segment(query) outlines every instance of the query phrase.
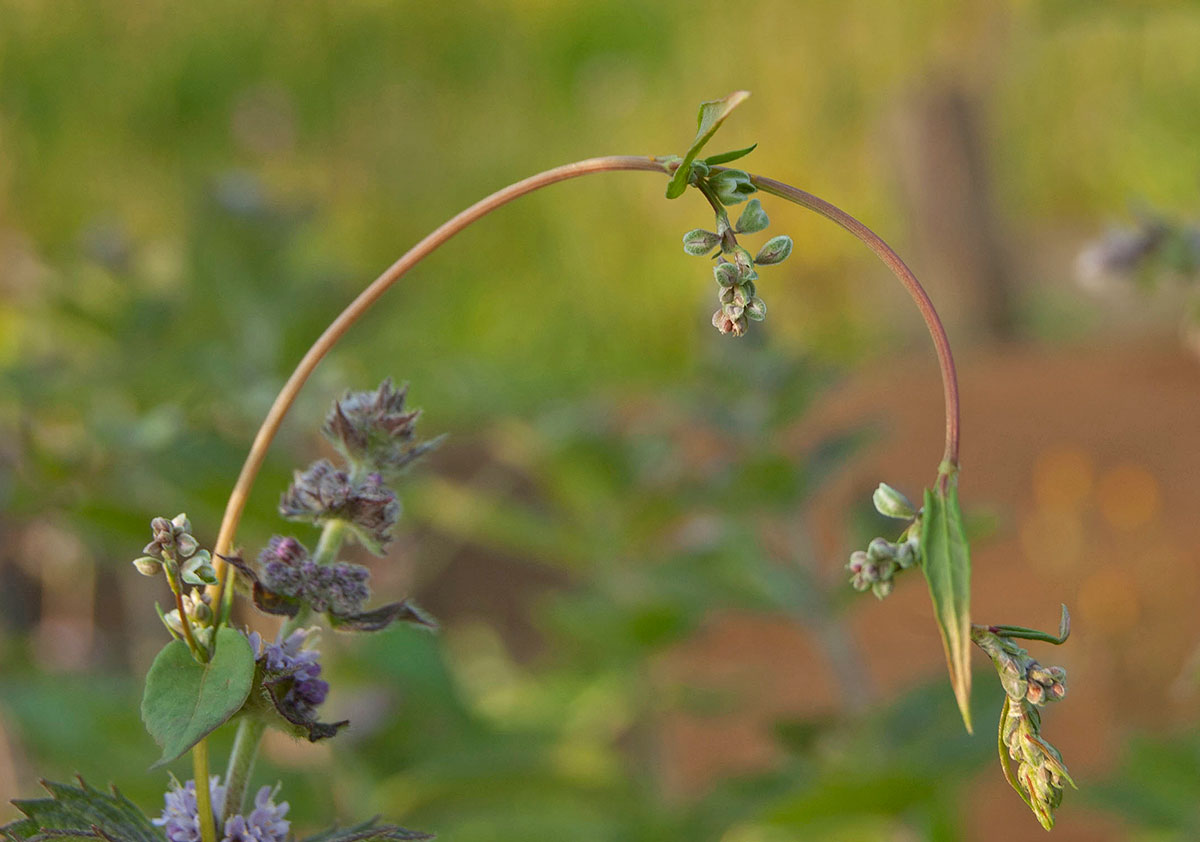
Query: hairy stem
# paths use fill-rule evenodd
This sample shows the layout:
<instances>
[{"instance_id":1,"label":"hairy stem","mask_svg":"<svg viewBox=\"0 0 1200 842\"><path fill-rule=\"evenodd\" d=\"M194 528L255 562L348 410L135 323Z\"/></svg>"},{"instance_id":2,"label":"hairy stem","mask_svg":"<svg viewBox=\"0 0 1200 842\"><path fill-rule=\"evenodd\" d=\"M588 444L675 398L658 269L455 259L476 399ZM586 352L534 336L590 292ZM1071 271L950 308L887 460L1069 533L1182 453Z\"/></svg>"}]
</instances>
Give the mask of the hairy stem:
<instances>
[{"instance_id":1,"label":"hairy stem","mask_svg":"<svg viewBox=\"0 0 1200 842\"><path fill-rule=\"evenodd\" d=\"M225 780L227 791L223 819L243 812L245 796L258 752L266 727L261 721L243 717L239 724L228 762ZM334 562L346 535L347 522L338 519L325 522L313 558L316 563L322 565ZM281 627L280 640L285 639L306 623L311 615L311 610L308 605L303 605L296 615L288 619Z\"/></svg>"},{"instance_id":2,"label":"hairy stem","mask_svg":"<svg viewBox=\"0 0 1200 842\"><path fill-rule=\"evenodd\" d=\"M226 795L222 819L244 812L245 796L255 763L260 743L267 725L259 720L250 718L243 718L239 724L231 751L225 777Z\"/></svg>"},{"instance_id":3,"label":"hairy stem","mask_svg":"<svg viewBox=\"0 0 1200 842\"><path fill-rule=\"evenodd\" d=\"M202 739L192 748L193 768L196 796L197 811L200 825L201 837L201 842L216 842L217 838L212 805L209 774L209 765L207 739Z\"/></svg>"}]
</instances>

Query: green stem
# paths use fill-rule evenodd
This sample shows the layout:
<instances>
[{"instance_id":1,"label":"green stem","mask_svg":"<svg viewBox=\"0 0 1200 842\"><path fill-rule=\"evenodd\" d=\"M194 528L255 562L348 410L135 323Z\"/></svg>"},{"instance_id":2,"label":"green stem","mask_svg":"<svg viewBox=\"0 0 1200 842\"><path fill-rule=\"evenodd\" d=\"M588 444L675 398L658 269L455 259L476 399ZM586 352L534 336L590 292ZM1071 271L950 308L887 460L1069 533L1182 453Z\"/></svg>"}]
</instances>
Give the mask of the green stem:
<instances>
[{"instance_id":1,"label":"green stem","mask_svg":"<svg viewBox=\"0 0 1200 842\"><path fill-rule=\"evenodd\" d=\"M257 719L246 717L239 724L231 751L225 777L226 795L222 820L227 819L231 816L243 812L247 788L255 763L260 743L266 728L266 724Z\"/></svg>"},{"instance_id":2,"label":"green stem","mask_svg":"<svg viewBox=\"0 0 1200 842\"><path fill-rule=\"evenodd\" d=\"M207 740L203 739L192 748L193 767L197 808L201 834L201 842L217 842L217 837L214 819L209 778L209 764Z\"/></svg>"}]
</instances>

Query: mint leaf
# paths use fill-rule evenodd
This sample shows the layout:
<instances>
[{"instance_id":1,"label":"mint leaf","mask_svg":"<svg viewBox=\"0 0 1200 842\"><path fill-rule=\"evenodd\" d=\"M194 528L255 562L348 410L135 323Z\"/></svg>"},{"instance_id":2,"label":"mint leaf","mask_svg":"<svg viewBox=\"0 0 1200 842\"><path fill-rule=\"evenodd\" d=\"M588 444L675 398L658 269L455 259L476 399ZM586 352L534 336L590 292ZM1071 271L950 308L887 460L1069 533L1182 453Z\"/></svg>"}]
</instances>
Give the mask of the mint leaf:
<instances>
[{"instance_id":1,"label":"mint leaf","mask_svg":"<svg viewBox=\"0 0 1200 842\"><path fill-rule=\"evenodd\" d=\"M242 634L230 628L223 628L217 631L215 653L211 661L205 664L196 663L184 642L176 640L168 644L155 659L148 674L141 708L143 720L149 732L163 749L162 757L154 766L160 766L176 759L238 712L246 700L252 686L255 659L248 642Z\"/></svg>"},{"instance_id":2,"label":"mint leaf","mask_svg":"<svg viewBox=\"0 0 1200 842\"><path fill-rule=\"evenodd\" d=\"M162 842L162 833L154 827L146 816L114 787L111 795L90 787L80 778L80 787L41 781L52 797L43 799L13 800L14 804L27 818L0 827L0 836L12 842L42 842L67 840L82 842L105 840L109 842Z\"/></svg>"},{"instance_id":3,"label":"mint leaf","mask_svg":"<svg viewBox=\"0 0 1200 842\"><path fill-rule=\"evenodd\" d=\"M409 830L391 824L377 824L379 819L375 818L357 825L344 828L333 827L299 841L302 842L390 842L394 840L430 840L435 837L431 834Z\"/></svg>"},{"instance_id":4,"label":"mint leaf","mask_svg":"<svg viewBox=\"0 0 1200 842\"><path fill-rule=\"evenodd\" d=\"M971 685L970 658L970 559L957 492L956 475L950 473L940 475L934 490L926 489L921 539L922 568L929 587L935 615L943 641L951 683L967 731L973 733L969 701Z\"/></svg>"},{"instance_id":5,"label":"mint leaf","mask_svg":"<svg viewBox=\"0 0 1200 842\"><path fill-rule=\"evenodd\" d=\"M698 130L696 136L668 185L666 195L667 199L675 199L683 194L687 186L692 164L698 154L719 128L728 115L750 95L748 91L737 91L721 99L702 103L698 115Z\"/></svg>"}]
</instances>

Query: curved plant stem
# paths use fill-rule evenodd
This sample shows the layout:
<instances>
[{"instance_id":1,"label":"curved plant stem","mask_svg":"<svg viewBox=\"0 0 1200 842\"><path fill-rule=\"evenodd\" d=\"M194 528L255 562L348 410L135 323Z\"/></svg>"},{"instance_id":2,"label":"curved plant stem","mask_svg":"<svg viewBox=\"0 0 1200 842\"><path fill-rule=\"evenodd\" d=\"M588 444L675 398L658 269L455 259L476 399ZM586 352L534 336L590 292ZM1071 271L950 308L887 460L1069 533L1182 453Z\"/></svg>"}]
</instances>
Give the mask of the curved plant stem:
<instances>
[{"instance_id":1,"label":"curved plant stem","mask_svg":"<svg viewBox=\"0 0 1200 842\"><path fill-rule=\"evenodd\" d=\"M761 191L785 199L823 216L848 231L872 250L897 278L912 298L924 320L936 350L943 384L946 428L943 463L950 471L939 470L939 482L947 474L957 469L958 461L960 413L956 370L947 335L929 296L910 269L885 241L857 219L834 205L810 193L766 177L751 174L751 181Z\"/></svg>"},{"instance_id":2,"label":"curved plant stem","mask_svg":"<svg viewBox=\"0 0 1200 842\"><path fill-rule=\"evenodd\" d=\"M228 585L229 567L219 556L234 553L234 536L250 491L270 445L291 405L316 366L349 328L401 277L451 237L496 209L520 197L554 183L594 173L629 170L671 173L676 166L648 156L615 156L589 159L551 169L501 189L466 209L429 234L393 264L350 303L309 349L281 390L258 431L227 504L215 547L214 562L221 583L217 586L218 624L227 620L233 591ZM911 295L927 325L936 349L944 387L946 410L946 442L942 465L952 473L958 464L959 403L955 368L945 331L926 292L908 267L878 235L841 209L805 191L762 176L750 176L757 188L816 212L846 229L875 252ZM948 472L939 470L939 481L944 480Z\"/></svg>"},{"instance_id":3,"label":"curved plant stem","mask_svg":"<svg viewBox=\"0 0 1200 842\"><path fill-rule=\"evenodd\" d=\"M503 188L466 209L429 234L387 269L348 305L309 349L282 388L257 433L227 504L215 547L214 563L219 579L217 604L221 606L218 622L228 618L229 567L217 554L232 555L236 530L249 493L269 446L301 388L321 360L348 329L401 277L446 241L476 221L502 206L524 195L558 182L598 172L629 170L642 170L663 173L670 171L663 162L648 156L613 156L585 160L551 169Z\"/></svg>"}]
</instances>

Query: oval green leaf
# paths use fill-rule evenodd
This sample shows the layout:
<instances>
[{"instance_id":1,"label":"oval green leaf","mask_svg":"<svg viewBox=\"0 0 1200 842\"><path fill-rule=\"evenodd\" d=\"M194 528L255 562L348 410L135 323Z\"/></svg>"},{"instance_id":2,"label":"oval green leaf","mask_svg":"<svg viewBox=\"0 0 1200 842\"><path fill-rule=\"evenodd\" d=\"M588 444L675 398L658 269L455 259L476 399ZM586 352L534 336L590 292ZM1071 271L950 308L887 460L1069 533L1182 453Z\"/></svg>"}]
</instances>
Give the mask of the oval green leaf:
<instances>
[{"instance_id":1,"label":"oval green leaf","mask_svg":"<svg viewBox=\"0 0 1200 842\"><path fill-rule=\"evenodd\" d=\"M967 731L973 733L970 708L971 675L969 662L970 648L970 556L958 500L956 476L943 474L933 490L926 489L921 537L922 567L929 588L935 615L943 641L951 683Z\"/></svg>"},{"instance_id":2,"label":"oval green leaf","mask_svg":"<svg viewBox=\"0 0 1200 842\"><path fill-rule=\"evenodd\" d=\"M194 660L186 644L178 640L172 641L156 657L147 676L141 711L146 728L164 751L156 766L160 766L176 759L229 719L241 709L250 691L254 674L254 655L246 638L235 630L224 628L217 631L215 653L210 663L200 664Z\"/></svg>"}]
</instances>

